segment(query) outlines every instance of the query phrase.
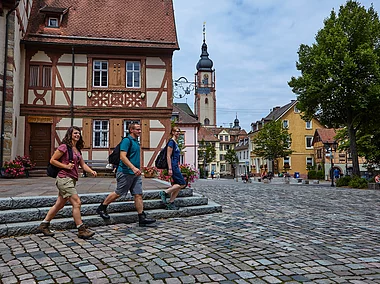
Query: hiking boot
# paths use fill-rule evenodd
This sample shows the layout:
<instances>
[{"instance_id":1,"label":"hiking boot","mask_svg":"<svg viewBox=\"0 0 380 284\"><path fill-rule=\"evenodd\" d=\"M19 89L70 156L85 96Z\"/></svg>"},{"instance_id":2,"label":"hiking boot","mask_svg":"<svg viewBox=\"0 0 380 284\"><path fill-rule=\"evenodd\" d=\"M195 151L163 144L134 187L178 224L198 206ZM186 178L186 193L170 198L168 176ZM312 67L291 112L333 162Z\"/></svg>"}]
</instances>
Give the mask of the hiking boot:
<instances>
[{"instance_id":1,"label":"hiking boot","mask_svg":"<svg viewBox=\"0 0 380 284\"><path fill-rule=\"evenodd\" d=\"M165 191L161 191L160 190L159 195L161 199L164 204L167 204L167 200L166 200L169 196Z\"/></svg>"},{"instance_id":2,"label":"hiking boot","mask_svg":"<svg viewBox=\"0 0 380 284\"><path fill-rule=\"evenodd\" d=\"M39 225L38 230L38 231L44 234L44 236L52 236L50 237L54 236L54 232L50 231L49 226L50 226L50 222L43 222Z\"/></svg>"},{"instance_id":3,"label":"hiking boot","mask_svg":"<svg viewBox=\"0 0 380 284\"><path fill-rule=\"evenodd\" d=\"M175 202L170 202L172 203L168 203L166 209L169 210L179 210L179 206L178 208L174 203Z\"/></svg>"},{"instance_id":4,"label":"hiking boot","mask_svg":"<svg viewBox=\"0 0 380 284\"><path fill-rule=\"evenodd\" d=\"M96 233L90 230L83 224L78 228L78 237L84 239L88 239L92 237L92 236Z\"/></svg>"},{"instance_id":5,"label":"hiking boot","mask_svg":"<svg viewBox=\"0 0 380 284\"><path fill-rule=\"evenodd\" d=\"M103 219L109 220L110 218L110 217L107 212L107 205L105 205L101 204L96 210L96 213L100 215Z\"/></svg>"},{"instance_id":6,"label":"hiking boot","mask_svg":"<svg viewBox=\"0 0 380 284\"><path fill-rule=\"evenodd\" d=\"M140 214L138 214L139 221L139 225L140 227L144 227L148 225L152 224L156 222L156 220L154 219L147 218L146 213L144 211Z\"/></svg>"}]
</instances>

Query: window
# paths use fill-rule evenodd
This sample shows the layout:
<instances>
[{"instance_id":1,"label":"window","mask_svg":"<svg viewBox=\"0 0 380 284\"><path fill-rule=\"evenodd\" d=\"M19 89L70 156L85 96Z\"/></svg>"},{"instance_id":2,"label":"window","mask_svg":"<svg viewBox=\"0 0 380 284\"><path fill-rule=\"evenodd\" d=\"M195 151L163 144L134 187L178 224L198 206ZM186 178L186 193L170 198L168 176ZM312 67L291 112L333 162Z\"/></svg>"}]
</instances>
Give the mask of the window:
<instances>
[{"instance_id":1,"label":"window","mask_svg":"<svg viewBox=\"0 0 380 284\"><path fill-rule=\"evenodd\" d=\"M288 128L289 126L289 121L287 120L283 120L283 128Z\"/></svg>"},{"instance_id":2,"label":"window","mask_svg":"<svg viewBox=\"0 0 380 284\"><path fill-rule=\"evenodd\" d=\"M225 141L228 141L228 136L226 134L225 139Z\"/></svg>"},{"instance_id":3,"label":"window","mask_svg":"<svg viewBox=\"0 0 380 284\"><path fill-rule=\"evenodd\" d=\"M208 104L208 98L205 98L205 104Z\"/></svg>"},{"instance_id":4,"label":"window","mask_svg":"<svg viewBox=\"0 0 380 284\"><path fill-rule=\"evenodd\" d=\"M127 87L130 88L140 88L140 62L136 61L127 61L126 64L126 75Z\"/></svg>"},{"instance_id":5,"label":"window","mask_svg":"<svg viewBox=\"0 0 380 284\"><path fill-rule=\"evenodd\" d=\"M229 150L230 149L230 145L226 144L228 145L225 145L225 150Z\"/></svg>"},{"instance_id":6,"label":"window","mask_svg":"<svg viewBox=\"0 0 380 284\"><path fill-rule=\"evenodd\" d=\"M29 71L30 69L29 76L29 86L32 87L51 87L52 76L51 75L51 66L45 66L31 65Z\"/></svg>"},{"instance_id":7,"label":"window","mask_svg":"<svg viewBox=\"0 0 380 284\"><path fill-rule=\"evenodd\" d=\"M219 137L220 141L223 141L223 136L221 134Z\"/></svg>"},{"instance_id":8,"label":"window","mask_svg":"<svg viewBox=\"0 0 380 284\"><path fill-rule=\"evenodd\" d=\"M306 121L306 129L312 129L312 121Z\"/></svg>"},{"instance_id":9,"label":"window","mask_svg":"<svg viewBox=\"0 0 380 284\"><path fill-rule=\"evenodd\" d=\"M322 149L318 149L317 152L317 158L320 159L322 158Z\"/></svg>"},{"instance_id":10,"label":"window","mask_svg":"<svg viewBox=\"0 0 380 284\"><path fill-rule=\"evenodd\" d=\"M290 167L290 157L285 157L284 160L284 166L286 167Z\"/></svg>"},{"instance_id":11,"label":"window","mask_svg":"<svg viewBox=\"0 0 380 284\"><path fill-rule=\"evenodd\" d=\"M306 148L308 149L313 148L313 144L312 143L313 137L311 136L306 136Z\"/></svg>"},{"instance_id":12,"label":"window","mask_svg":"<svg viewBox=\"0 0 380 284\"><path fill-rule=\"evenodd\" d=\"M42 71L42 87L51 87L51 67L49 66L43 66Z\"/></svg>"},{"instance_id":13,"label":"window","mask_svg":"<svg viewBox=\"0 0 380 284\"><path fill-rule=\"evenodd\" d=\"M48 27L57 28L59 27L58 24L59 23L58 18L53 17L49 17L48 20Z\"/></svg>"},{"instance_id":14,"label":"window","mask_svg":"<svg viewBox=\"0 0 380 284\"><path fill-rule=\"evenodd\" d=\"M95 60L93 63L93 86L96 87L107 87L108 85L108 63L107 61L103 61Z\"/></svg>"},{"instance_id":15,"label":"window","mask_svg":"<svg viewBox=\"0 0 380 284\"><path fill-rule=\"evenodd\" d=\"M32 66L31 64L30 68L29 81L29 86L34 87L38 86L39 78L39 66Z\"/></svg>"},{"instance_id":16,"label":"window","mask_svg":"<svg viewBox=\"0 0 380 284\"><path fill-rule=\"evenodd\" d=\"M311 157L307 157L306 160L306 164L307 168L313 167L313 158Z\"/></svg>"},{"instance_id":17,"label":"window","mask_svg":"<svg viewBox=\"0 0 380 284\"><path fill-rule=\"evenodd\" d=\"M179 114L177 113L173 113L171 117L171 121L178 122L179 120Z\"/></svg>"},{"instance_id":18,"label":"window","mask_svg":"<svg viewBox=\"0 0 380 284\"><path fill-rule=\"evenodd\" d=\"M204 125L210 125L210 120L207 118L205 118L204 121Z\"/></svg>"},{"instance_id":19,"label":"window","mask_svg":"<svg viewBox=\"0 0 380 284\"><path fill-rule=\"evenodd\" d=\"M109 121L107 120L94 120L93 123L93 147L96 148L104 148L108 147L109 142L108 144L109 138L108 140L109 134Z\"/></svg>"},{"instance_id":20,"label":"window","mask_svg":"<svg viewBox=\"0 0 380 284\"><path fill-rule=\"evenodd\" d=\"M297 113L299 113L300 112L298 108L297 107L296 105L294 108L294 112Z\"/></svg>"},{"instance_id":21,"label":"window","mask_svg":"<svg viewBox=\"0 0 380 284\"><path fill-rule=\"evenodd\" d=\"M134 120L124 120L123 125L123 134L125 138L129 133L128 129L129 125L133 123L138 123L138 124L141 122Z\"/></svg>"}]
</instances>

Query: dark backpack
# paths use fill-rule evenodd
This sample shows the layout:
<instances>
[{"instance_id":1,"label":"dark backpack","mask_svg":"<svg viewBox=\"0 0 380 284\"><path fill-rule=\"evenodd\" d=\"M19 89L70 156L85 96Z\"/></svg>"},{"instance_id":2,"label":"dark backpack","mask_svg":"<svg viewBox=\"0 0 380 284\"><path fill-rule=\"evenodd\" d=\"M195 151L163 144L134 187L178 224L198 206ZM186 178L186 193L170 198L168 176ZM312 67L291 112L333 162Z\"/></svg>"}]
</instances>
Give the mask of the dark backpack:
<instances>
[{"instance_id":1,"label":"dark backpack","mask_svg":"<svg viewBox=\"0 0 380 284\"><path fill-rule=\"evenodd\" d=\"M49 162L46 173L47 173L47 176L54 178L56 178L59 172L62 168L57 167L53 165ZM69 162L73 162L73 152L71 147L67 146L68 153L69 157Z\"/></svg>"},{"instance_id":2,"label":"dark backpack","mask_svg":"<svg viewBox=\"0 0 380 284\"><path fill-rule=\"evenodd\" d=\"M129 159L130 150L132 146L132 142L130 138L129 139L127 135L127 137L123 137L120 143L114 148L113 152L109 155L108 159L109 163L114 165L114 166L118 167L118 166L120 162L120 145L123 140L123 139L127 138L131 141L130 142L129 148L127 152L127 156Z\"/></svg>"},{"instance_id":3,"label":"dark backpack","mask_svg":"<svg viewBox=\"0 0 380 284\"><path fill-rule=\"evenodd\" d=\"M165 147L162 149L161 150L155 161L155 164L156 168L161 169L168 169L167 156L167 152L168 142Z\"/></svg>"}]
</instances>

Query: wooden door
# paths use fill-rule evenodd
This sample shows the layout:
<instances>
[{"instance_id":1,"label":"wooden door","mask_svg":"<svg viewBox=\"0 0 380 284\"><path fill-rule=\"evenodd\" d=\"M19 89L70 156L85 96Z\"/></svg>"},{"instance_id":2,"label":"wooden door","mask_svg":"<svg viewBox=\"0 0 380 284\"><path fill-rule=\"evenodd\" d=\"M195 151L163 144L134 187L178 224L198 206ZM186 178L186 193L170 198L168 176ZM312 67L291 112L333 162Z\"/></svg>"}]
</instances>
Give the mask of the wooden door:
<instances>
[{"instance_id":1,"label":"wooden door","mask_svg":"<svg viewBox=\"0 0 380 284\"><path fill-rule=\"evenodd\" d=\"M51 144L51 124L47 124L31 123L31 128L29 149L31 160L36 163L36 168L46 168L49 162L51 154L50 152Z\"/></svg>"}]
</instances>

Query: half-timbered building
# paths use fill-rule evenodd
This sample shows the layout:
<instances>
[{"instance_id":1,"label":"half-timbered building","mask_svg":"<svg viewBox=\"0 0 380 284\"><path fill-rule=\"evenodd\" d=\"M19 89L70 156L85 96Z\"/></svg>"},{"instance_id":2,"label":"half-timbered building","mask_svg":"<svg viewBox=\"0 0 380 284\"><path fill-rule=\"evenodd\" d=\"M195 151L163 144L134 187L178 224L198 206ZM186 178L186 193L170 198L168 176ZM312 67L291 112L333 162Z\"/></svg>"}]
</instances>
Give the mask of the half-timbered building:
<instances>
[{"instance_id":1,"label":"half-timbered building","mask_svg":"<svg viewBox=\"0 0 380 284\"><path fill-rule=\"evenodd\" d=\"M142 165L151 166L159 150L163 147L169 134L172 111L172 56L174 51L179 49L174 19L173 4L171 0L95 1L62 0L58 1L42 0L34 0L27 32L22 42L25 48L25 78L18 126L23 128L24 153L28 155L42 168L46 165L52 153L61 141L67 128L71 125L76 125L82 128L85 146L82 152L85 159L106 160L110 152L127 133L128 125L136 120L143 126L140 141L142 152Z\"/></svg>"}]
</instances>

